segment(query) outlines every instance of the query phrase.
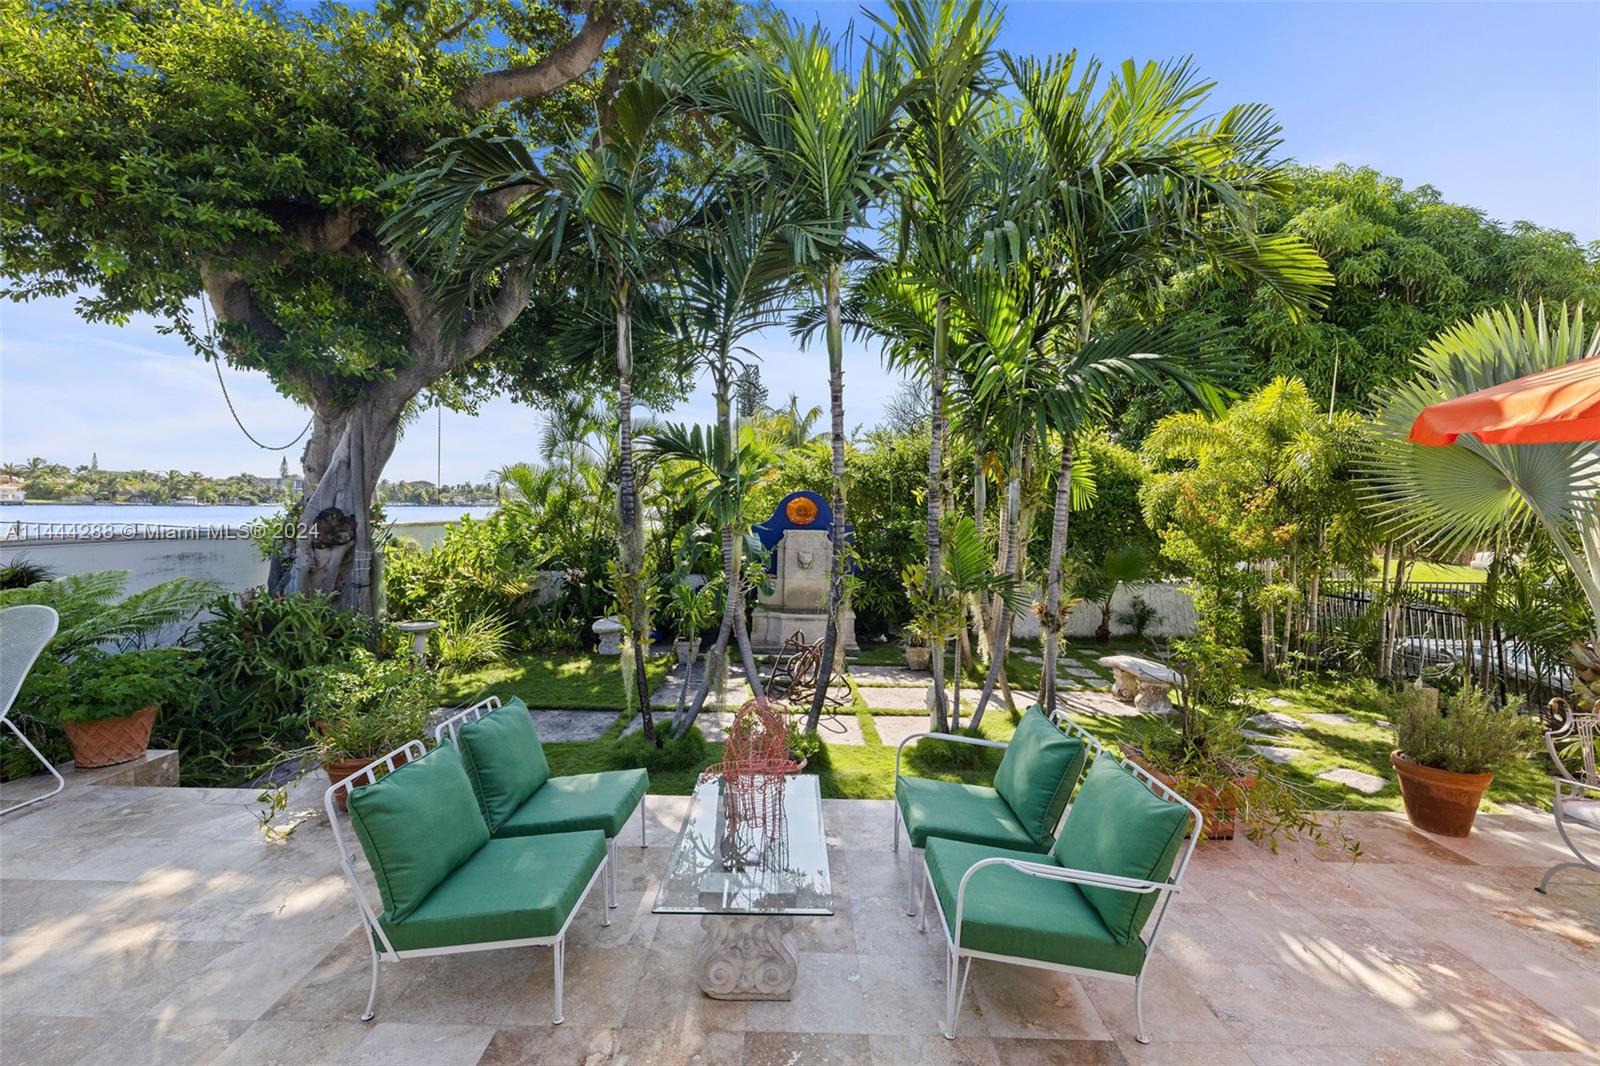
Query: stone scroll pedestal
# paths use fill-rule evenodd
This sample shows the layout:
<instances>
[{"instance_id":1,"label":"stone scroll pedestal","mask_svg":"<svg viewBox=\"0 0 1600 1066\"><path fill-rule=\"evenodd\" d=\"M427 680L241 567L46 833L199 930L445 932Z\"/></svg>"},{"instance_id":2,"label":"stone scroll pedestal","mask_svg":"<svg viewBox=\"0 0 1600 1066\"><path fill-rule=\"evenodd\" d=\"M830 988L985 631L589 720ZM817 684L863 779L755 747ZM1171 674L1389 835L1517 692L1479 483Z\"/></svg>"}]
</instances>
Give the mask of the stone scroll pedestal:
<instances>
[{"instance_id":1,"label":"stone scroll pedestal","mask_svg":"<svg viewBox=\"0 0 1600 1066\"><path fill-rule=\"evenodd\" d=\"M791 998L798 970L798 955L792 916L776 915L747 916L706 914L702 916L703 938L695 954L695 974L702 991L711 998L727 1000L787 1000Z\"/></svg>"}]
</instances>

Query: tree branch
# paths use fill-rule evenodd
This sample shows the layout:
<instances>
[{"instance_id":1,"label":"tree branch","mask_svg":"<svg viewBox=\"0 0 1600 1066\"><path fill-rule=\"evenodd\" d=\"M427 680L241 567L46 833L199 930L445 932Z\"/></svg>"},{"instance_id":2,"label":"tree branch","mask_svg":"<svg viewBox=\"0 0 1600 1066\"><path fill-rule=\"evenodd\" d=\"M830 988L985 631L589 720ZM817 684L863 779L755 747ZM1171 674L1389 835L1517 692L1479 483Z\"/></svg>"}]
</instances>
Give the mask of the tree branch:
<instances>
[{"instance_id":1,"label":"tree branch","mask_svg":"<svg viewBox=\"0 0 1600 1066\"><path fill-rule=\"evenodd\" d=\"M457 101L465 107L479 109L515 99L547 96L581 78L604 52L606 42L618 25L617 17L608 13L601 13L591 4L583 28L567 42L533 65L512 67L487 73L473 80L457 94Z\"/></svg>"}]
</instances>

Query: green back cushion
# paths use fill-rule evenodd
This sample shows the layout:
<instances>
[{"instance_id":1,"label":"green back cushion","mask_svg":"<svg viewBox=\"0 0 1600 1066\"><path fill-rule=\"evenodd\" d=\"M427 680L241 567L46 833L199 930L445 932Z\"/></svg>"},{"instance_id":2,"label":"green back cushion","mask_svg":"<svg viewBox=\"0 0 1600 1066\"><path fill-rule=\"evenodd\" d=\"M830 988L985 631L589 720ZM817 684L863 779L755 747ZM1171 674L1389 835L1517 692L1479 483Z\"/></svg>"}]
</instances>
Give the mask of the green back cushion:
<instances>
[{"instance_id":1,"label":"green back cushion","mask_svg":"<svg viewBox=\"0 0 1600 1066\"><path fill-rule=\"evenodd\" d=\"M1036 704L1024 714L996 773L993 787L1010 807L1020 823L1038 845L1047 846L1085 762L1088 750L1080 737L1064 735Z\"/></svg>"},{"instance_id":2,"label":"green back cushion","mask_svg":"<svg viewBox=\"0 0 1600 1066\"><path fill-rule=\"evenodd\" d=\"M386 918L396 922L410 915L436 887L484 845L490 837L459 754L453 746L443 744L430 753L403 766L376 783L355 789L349 796L349 815L378 885Z\"/></svg>"},{"instance_id":3,"label":"green back cushion","mask_svg":"<svg viewBox=\"0 0 1600 1066\"><path fill-rule=\"evenodd\" d=\"M1158 796L1109 754L1100 754L1090 768L1052 853L1065 867L1152 881L1166 881L1192 818L1187 808ZM1079 886L1119 943L1128 944L1137 937L1160 895L1155 892L1141 894L1106 888Z\"/></svg>"},{"instance_id":4,"label":"green back cushion","mask_svg":"<svg viewBox=\"0 0 1600 1066\"><path fill-rule=\"evenodd\" d=\"M495 831L548 780L550 775L548 763L525 703L514 696L500 708L458 729L458 737L471 783L491 832Z\"/></svg>"}]
</instances>

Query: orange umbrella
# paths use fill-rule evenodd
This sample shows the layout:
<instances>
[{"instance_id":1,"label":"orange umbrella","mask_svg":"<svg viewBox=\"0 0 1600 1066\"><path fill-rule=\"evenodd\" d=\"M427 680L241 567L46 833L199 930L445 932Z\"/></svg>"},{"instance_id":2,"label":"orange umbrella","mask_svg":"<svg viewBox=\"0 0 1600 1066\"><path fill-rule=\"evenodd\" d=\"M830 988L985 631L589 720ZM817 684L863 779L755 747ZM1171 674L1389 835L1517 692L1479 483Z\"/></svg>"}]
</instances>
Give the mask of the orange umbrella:
<instances>
[{"instance_id":1,"label":"orange umbrella","mask_svg":"<svg viewBox=\"0 0 1600 1066\"><path fill-rule=\"evenodd\" d=\"M1423 408L1408 434L1411 441L1427 445L1449 445L1461 434L1470 434L1482 442L1492 444L1539 444L1600 441L1600 355L1572 362Z\"/></svg>"}]
</instances>

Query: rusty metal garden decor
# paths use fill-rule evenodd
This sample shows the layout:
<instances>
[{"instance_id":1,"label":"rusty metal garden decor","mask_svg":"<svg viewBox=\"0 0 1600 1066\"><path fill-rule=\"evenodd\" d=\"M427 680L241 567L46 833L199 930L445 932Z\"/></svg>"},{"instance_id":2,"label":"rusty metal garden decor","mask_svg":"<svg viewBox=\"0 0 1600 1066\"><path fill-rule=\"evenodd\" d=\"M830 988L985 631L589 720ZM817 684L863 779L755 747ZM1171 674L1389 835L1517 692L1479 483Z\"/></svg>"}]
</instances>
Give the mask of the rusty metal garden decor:
<instances>
[{"instance_id":1,"label":"rusty metal garden decor","mask_svg":"<svg viewBox=\"0 0 1600 1066\"><path fill-rule=\"evenodd\" d=\"M783 699L800 703L808 702L812 697L823 675L821 666L824 641L820 639L813 643L806 643L804 631L797 630L787 638L774 663L773 671L766 684L767 691ZM841 706L849 700L850 688L843 671L844 655L839 653L835 660L835 668L828 676L826 702L831 706Z\"/></svg>"},{"instance_id":2,"label":"rusty metal garden decor","mask_svg":"<svg viewBox=\"0 0 1600 1066\"><path fill-rule=\"evenodd\" d=\"M725 826L721 844L724 869L743 869L751 866L782 867L784 841L784 796L787 777L801 768L791 757L788 746L787 709L784 705L751 699L738 710L728 733L723 759L702 772L702 782L720 778Z\"/></svg>"}]
</instances>

